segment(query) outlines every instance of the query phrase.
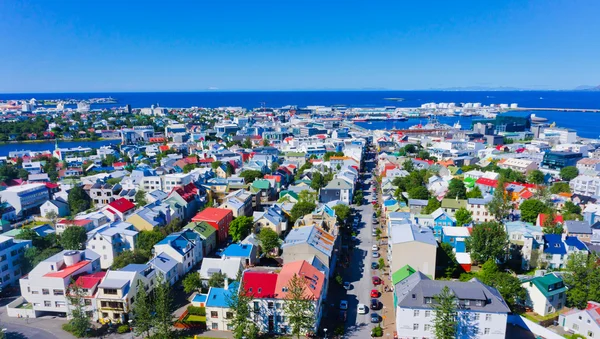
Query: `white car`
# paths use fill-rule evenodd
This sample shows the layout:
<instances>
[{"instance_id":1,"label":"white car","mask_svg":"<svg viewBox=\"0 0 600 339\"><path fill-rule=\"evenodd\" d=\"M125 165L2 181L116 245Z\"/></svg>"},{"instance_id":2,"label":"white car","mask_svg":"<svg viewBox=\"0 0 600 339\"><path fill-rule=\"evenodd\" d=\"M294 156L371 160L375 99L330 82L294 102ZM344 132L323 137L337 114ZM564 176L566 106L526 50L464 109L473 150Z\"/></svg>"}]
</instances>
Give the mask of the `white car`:
<instances>
[{"instance_id":1,"label":"white car","mask_svg":"<svg viewBox=\"0 0 600 339\"><path fill-rule=\"evenodd\" d=\"M357 310L358 314L366 314L368 311L368 307L364 304L358 304Z\"/></svg>"},{"instance_id":2,"label":"white car","mask_svg":"<svg viewBox=\"0 0 600 339\"><path fill-rule=\"evenodd\" d=\"M340 301L340 309L343 310L347 310L348 308L348 301L344 300Z\"/></svg>"},{"instance_id":3,"label":"white car","mask_svg":"<svg viewBox=\"0 0 600 339\"><path fill-rule=\"evenodd\" d=\"M378 251L379 249L379 247L378 246L374 244L372 247L372 251Z\"/></svg>"}]
</instances>

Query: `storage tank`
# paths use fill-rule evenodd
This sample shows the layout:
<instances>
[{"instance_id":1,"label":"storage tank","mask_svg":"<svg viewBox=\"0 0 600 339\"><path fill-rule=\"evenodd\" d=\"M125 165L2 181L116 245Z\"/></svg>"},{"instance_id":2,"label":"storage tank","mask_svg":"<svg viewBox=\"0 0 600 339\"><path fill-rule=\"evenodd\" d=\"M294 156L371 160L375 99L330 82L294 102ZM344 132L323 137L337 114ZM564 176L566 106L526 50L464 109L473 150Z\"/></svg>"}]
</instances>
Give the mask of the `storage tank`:
<instances>
[{"instance_id":1,"label":"storage tank","mask_svg":"<svg viewBox=\"0 0 600 339\"><path fill-rule=\"evenodd\" d=\"M80 252L78 251L67 251L69 252L65 252L63 256L64 258L64 262L66 266L71 266L79 262L81 258Z\"/></svg>"}]
</instances>

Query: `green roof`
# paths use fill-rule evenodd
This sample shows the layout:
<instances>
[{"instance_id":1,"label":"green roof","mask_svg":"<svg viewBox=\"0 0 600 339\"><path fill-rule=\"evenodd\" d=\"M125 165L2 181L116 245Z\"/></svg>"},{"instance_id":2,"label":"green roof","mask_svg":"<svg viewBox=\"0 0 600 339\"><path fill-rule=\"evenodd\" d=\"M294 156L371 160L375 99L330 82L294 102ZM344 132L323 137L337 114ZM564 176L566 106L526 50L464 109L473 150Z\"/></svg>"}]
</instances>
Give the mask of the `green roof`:
<instances>
[{"instance_id":1,"label":"green roof","mask_svg":"<svg viewBox=\"0 0 600 339\"><path fill-rule=\"evenodd\" d=\"M265 190L270 188L270 183L268 180L264 179L257 179L252 183L252 187L258 189L265 189Z\"/></svg>"},{"instance_id":2,"label":"green roof","mask_svg":"<svg viewBox=\"0 0 600 339\"><path fill-rule=\"evenodd\" d=\"M21 233L24 230L21 228L17 228L19 229L13 229L9 231L2 233L1 235L9 237L13 237L13 238Z\"/></svg>"},{"instance_id":3,"label":"green roof","mask_svg":"<svg viewBox=\"0 0 600 339\"><path fill-rule=\"evenodd\" d=\"M531 285L532 282L540 291L545 297L547 297L561 293L567 290L561 278L553 274L548 274L541 277L535 277L528 281Z\"/></svg>"},{"instance_id":4,"label":"green roof","mask_svg":"<svg viewBox=\"0 0 600 339\"><path fill-rule=\"evenodd\" d=\"M216 229L206 222L202 221L203 222L191 222L187 224L184 228L188 229L192 229L195 232L199 234L202 238L206 239L216 232Z\"/></svg>"},{"instance_id":5,"label":"green roof","mask_svg":"<svg viewBox=\"0 0 600 339\"><path fill-rule=\"evenodd\" d=\"M285 156L292 157L299 157L304 156L305 158L306 154L307 153L299 152L289 152L285 153Z\"/></svg>"},{"instance_id":6,"label":"green roof","mask_svg":"<svg viewBox=\"0 0 600 339\"><path fill-rule=\"evenodd\" d=\"M457 209L462 207L466 208L467 206L467 200L455 199L443 199L441 203L441 207L444 208L452 208Z\"/></svg>"},{"instance_id":7,"label":"green roof","mask_svg":"<svg viewBox=\"0 0 600 339\"><path fill-rule=\"evenodd\" d=\"M282 198L287 195L291 196L292 197L297 200L299 198L297 193L293 191L287 190L283 190L282 192L281 190L279 197Z\"/></svg>"},{"instance_id":8,"label":"green roof","mask_svg":"<svg viewBox=\"0 0 600 339\"><path fill-rule=\"evenodd\" d=\"M400 282L407 278L413 274L417 271L411 267L412 266L406 265L405 266L401 268L392 274L392 284L395 285Z\"/></svg>"}]
</instances>

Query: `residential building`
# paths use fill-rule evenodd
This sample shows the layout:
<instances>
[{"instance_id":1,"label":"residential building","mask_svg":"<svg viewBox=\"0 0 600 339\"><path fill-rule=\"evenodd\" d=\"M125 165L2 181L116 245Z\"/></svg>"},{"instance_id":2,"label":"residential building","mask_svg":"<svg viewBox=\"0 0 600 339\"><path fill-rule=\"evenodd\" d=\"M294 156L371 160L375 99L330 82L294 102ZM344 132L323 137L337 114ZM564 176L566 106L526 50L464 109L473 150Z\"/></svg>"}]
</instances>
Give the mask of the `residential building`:
<instances>
[{"instance_id":1,"label":"residential building","mask_svg":"<svg viewBox=\"0 0 600 339\"><path fill-rule=\"evenodd\" d=\"M91 186L88 193L93 202L94 206L100 207L108 204L114 201L118 198L118 194L122 188L120 184L112 185L107 183L103 183L97 182Z\"/></svg>"},{"instance_id":2,"label":"residential building","mask_svg":"<svg viewBox=\"0 0 600 339\"><path fill-rule=\"evenodd\" d=\"M447 226L442 228L442 242L450 244L454 249L456 253L463 253L467 252L466 247L466 242L469 237L470 239L470 229L466 227L457 227Z\"/></svg>"},{"instance_id":3,"label":"residential building","mask_svg":"<svg viewBox=\"0 0 600 339\"><path fill-rule=\"evenodd\" d=\"M408 265L435 279L436 260L437 252L437 241L431 229L427 227L423 227L412 223L406 219L397 219L388 221L388 251L387 256L391 272L395 272L402 267Z\"/></svg>"},{"instance_id":4,"label":"residential building","mask_svg":"<svg viewBox=\"0 0 600 339\"><path fill-rule=\"evenodd\" d=\"M132 224L138 231L148 231L152 230L156 227L164 227L177 217L172 215L170 205L162 202L154 202L156 203L149 204L137 210L129 215L126 220L127 222ZM178 217L181 221L182 216Z\"/></svg>"},{"instance_id":5,"label":"residential building","mask_svg":"<svg viewBox=\"0 0 600 339\"><path fill-rule=\"evenodd\" d=\"M226 257L224 256L220 258L204 258L202 261L201 267L199 272L201 279L207 281L213 274L218 273L222 273L228 278L235 281L238 277L239 273L243 271L243 262L242 258L238 257Z\"/></svg>"},{"instance_id":6,"label":"residential building","mask_svg":"<svg viewBox=\"0 0 600 339\"><path fill-rule=\"evenodd\" d=\"M282 209L277 203L268 207L262 212L254 212L253 217L255 229L256 233L257 232L264 228L270 228L278 234L282 234L283 232L287 231L287 222L286 218Z\"/></svg>"},{"instance_id":7,"label":"residential building","mask_svg":"<svg viewBox=\"0 0 600 339\"><path fill-rule=\"evenodd\" d=\"M545 242L544 241L544 233L541 227L528 223L520 221L515 221L513 222L506 222L505 227L509 242L509 249L510 255L513 259L517 258L521 258L521 266L523 270L528 270L539 265L541 261L541 257Z\"/></svg>"},{"instance_id":8,"label":"residential building","mask_svg":"<svg viewBox=\"0 0 600 339\"><path fill-rule=\"evenodd\" d=\"M600 159L588 158L583 158L577 162L576 168L579 170L579 173L595 173L593 174L600 172Z\"/></svg>"},{"instance_id":9,"label":"residential building","mask_svg":"<svg viewBox=\"0 0 600 339\"><path fill-rule=\"evenodd\" d=\"M326 203L339 200L349 205L353 203L353 185L344 180L336 178L331 181L323 188L320 191L319 198L319 202Z\"/></svg>"},{"instance_id":10,"label":"residential building","mask_svg":"<svg viewBox=\"0 0 600 339\"><path fill-rule=\"evenodd\" d=\"M467 209L467 200L461 199L455 199L451 197L447 198L449 199L442 199L441 204L441 208L453 218L455 213L458 209L463 208Z\"/></svg>"},{"instance_id":11,"label":"residential building","mask_svg":"<svg viewBox=\"0 0 600 339\"><path fill-rule=\"evenodd\" d=\"M120 323L124 324L128 322L132 304L135 300L138 288L142 287L147 289L149 293L154 287L156 283L156 270L148 264L130 264L120 270L108 270L104 278L98 287L98 292L96 297L98 317L101 323Z\"/></svg>"},{"instance_id":12,"label":"residential building","mask_svg":"<svg viewBox=\"0 0 600 339\"><path fill-rule=\"evenodd\" d=\"M67 291L72 279L83 274L91 274L100 271L100 259L99 255L89 250L81 251L77 251L65 250L40 262L28 275L19 279L21 294L26 301L31 304L36 316L44 314L68 315L68 302L66 296Z\"/></svg>"},{"instance_id":13,"label":"residential building","mask_svg":"<svg viewBox=\"0 0 600 339\"><path fill-rule=\"evenodd\" d=\"M214 287L210 287L206 297L204 306L206 311L206 325L208 330L232 331L234 326L230 323L234 315L233 311L229 307L229 301L231 293L237 293L240 284L236 281L229 285L227 280L225 280L225 284L223 288Z\"/></svg>"},{"instance_id":14,"label":"residential building","mask_svg":"<svg viewBox=\"0 0 600 339\"><path fill-rule=\"evenodd\" d=\"M165 280L172 286L178 281L180 277L178 273L178 268L179 264L178 261L167 254L163 252L151 259L148 263L148 265L155 269L158 273L162 275Z\"/></svg>"},{"instance_id":15,"label":"residential building","mask_svg":"<svg viewBox=\"0 0 600 339\"><path fill-rule=\"evenodd\" d=\"M233 218L233 213L231 210L227 209L208 207L194 216L192 219L192 222L201 222L203 221L209 224L217 230L217 239L219 243L225 242L228 236L229 226Z\"/></svg>"},{"instance_id":16,"label":"residential building","mask_svg":"<svg viewBox=\"0 0 600 339\"><path fill-rule=\"evenodd\" d=\"M188 184L192 183L193 179L192 173L175 173L169 174L164 175L163 180L163 191L167 192L171 192L174 188L179 186L182 187Z\"/></svg>"},{"instance_id":17,"label":"residential building","mask_svg":"<svg viewBox=\"0 0 600 339\"><path fill-rule=\"evenodd\" d=\"M115 257L124 251L131 251L135 250L139 232L136 230L132 224L124 222L118 222L111 224L98 227L87 233L87 237L86 248L96 253L100 256L101 269L108 269L112 264Z\"/></svg>"},{"instance_id":18,"label":"residential building","mask_svg":"<svg viewBox=\"0 0 600 339\"><path fill-rule=\"evenodd\" d=\"M586 308L582 310L577 309L573 309L567 312L560 314L558 320L558 325L562 327L565 331L574 333L585 337L586 338L597 338L600 334L600 303L591 301L588 301Z\"/></svg>"},{"instance_id":19,"label":"residential building","mask_svg":"<svg viewBox=\"0 0 600 339\"><path fill-rule=\"evenodd\" d=\"M493 199L490 195L489 197L485 198L468 198L467 203L466 209L472 214L472 219L474 223L479 223L493 221L495 217L489 212L487 208L487 204Z\"/></svg>"},{"instance_id":20,"label":"residential building","mask_svg":"<svg viewBox=\"0 0 600 339\"><path fill-rule=\"evenodd\" d=\"M567 289L561 277L552 273L550 273L543 276L538 276L524 280L521 286L527 291L527 296L525 301L525 305L532 308L534 312L542 316L545 316L562 310L566 304L566 295Z\"/></svg>"},{"instance_id":21,"label":"residential building","mask_svg":"<svg viewBox=\"0 0 600 339\"><path fill-rule=\"evenodd\" d=\"M231 244L225 248L221 254L223 257L232 258L241 258L245 267L254 266L258 261L258 247L251 244Z\"/></svg>"},{"instance_id":22,"label":"residential building","mask_svg":"<svg viewBox=\"0 0 600 339\"><path fill-rule=\"evenodd\" d=\"M253 212L253 197L251 193L245 189L241 189L230 193L226 196L224 202L219 208L227 209L231 210L235 219L239 216L251 216Z\"/></svg>"},{"instance_id":23,"label":"residential building","mask_svg":"<svg viewBox=\"0 0 600 339\"><path fill-rule=\"evenodd\" d=\"M178 278L182 277L186 274L196 265L201 262L203 257L202 240L198 234L189 229L182 230L184 231L172 233L158 243L154 245L153 252L156 255L164 253L175 259L178 263Z\"/></svg>"},{"instance_id":24,"label":"residential building","mask_svg":"<svg viewBox=\"0 0 600 339\"><path fill-rule=\"evenodd\" d=\"M506 330L509 308L497 290L480 282L476 279L467 282L431 280L419 271L407 277L395 286L395 291L397 298L395 317L397 334L401 338L434 338L433 327L435 296L440 294L444 287L448 287L457 300L457 338L504 339L507 335Z\"/></svg>"},{"instance_id":25,"label":"residential building","mask_svg":"<svg viewBox=\"0 0 600 339\"><path fill-rule=\"evenodd\" d=\"M18 240L0 234L0 289L4 289L15 284L21 277L23 273L20 263L26 249L32 246L32 240Z\"/></svg>"},{"instance_id":26,"label":"residential building","mask_svg":"<svg viewBox=\"0 0 600 339\"><path fill-rule=\"evenodd\" d=\"M55 213L57 217L64 217L70 215L70 209L68 203L60 199L56 200L49 200L42 204L40 208L40 212L41 216L47 216L51 212Z\"/></svg>"},{"instance_id":27,"label":"residential building","mask_svg":"<svg viewBox=\"0 0 600 339\"><path fill-rule=\"evenodd\" d=\"M124 198L119 199L114 201L105 206L102 211L107 217L111 221L115 221L120 220L122 221L127 220L128 217L133 214L136 208L134 204L128 200Z\"/></svg>"},{"instance_id":28,"label":"residential building","mask_svg":"<svg viewBox=\"0 0 600 339\"><path fill-rule=\"evenodd\" d=\"M91 231L94 227L95 226L93 221L88 219L77 219L75 220L63 219L59 221L58 221L56 225L56 234L59 235L63 233L68 227L83 227L86 231L87 232Z\"/></svg>"},{"instance_id":29,"label":"residential building","mask_svg":"<svg viewBox=\"0 0 600 339\"><path fill-rule=\"evenodd\" d=\"M545 244L544 245L542 260L547 263L547 267L551 269L558 269L565 268L568 260L569 256L575 253L583 253L587 254L588 250L585 244L575 237L569 236L565 234L545 234L544 237Z\"/></svg>"},{"instance_id":30,"label":"residential building","mask_svg":"<svg viewBox=\"0 0 600 339\"><path fill-rule=\"evenodd\" d=\"M564 231L568 236L572 236L576 237L583 242L590 242L592 238L592 228L590 224L584 221L570 220L566 220L564 223Z\"/></svg>"},{"instance_id":31,"label":"residential building","mask_svg":"<svg viewBox=\"0 0 600 339\"><path fill-rule=\"evenodd\" d=\"M576 194L588 196L596 196L600 195L600 177L596 176L586 175L579 175L573 179L569 182L569 186L573 194Z\"/></svg>"},{"instance_id":32,"label":"residential building","mask_svg":"<svg viewBox=\"0 0 600 339\"><path fill-rule=\"evenodd\" d=\"M18 218L22 218L39 213L41 205L49 199L49 194L46 185L41 183L34 183L30 184L24 184L16 186L12 186L0 191L0 200L9 204L13 207Z\"/></svg>"},{"instance_id":33,"label":"residential building","mask_svg":"<svg viewBox=\"0 0 600 339\"><path fill-rule=\"evenodd\" d=\"M510 169L514 171L518 172L522 174L526 174L538 168L537 163L531 160L526 159L510 158L506 158L500 160L497 165L503 169Z\"/></svg>"},{"instance_id":34,"label":"residential building","mask_svg":"<svg viewBox=\"0 0 600 339\"><path fill-rule=\"evenodd\" d=\"M282 258L285 263L301 260L312 262L315 257L330 270L329 275L333 275L337 258L336 251L338 244L338 237L314 225L294 228L287 235L282 246L283 253Z\"/></svg>"},{"instance_id":35,"label":"residential building","mask_svg":"<svg viewBox=\"0 0 600 339\"><path fill-rule=\"evenodd\" d=\"M185 226L184 229L190 229L197 233L200 237L203 243L203 256L206 256L217 248L217 230L206 222L191 222Z\"/></svg>"}]
</instances>

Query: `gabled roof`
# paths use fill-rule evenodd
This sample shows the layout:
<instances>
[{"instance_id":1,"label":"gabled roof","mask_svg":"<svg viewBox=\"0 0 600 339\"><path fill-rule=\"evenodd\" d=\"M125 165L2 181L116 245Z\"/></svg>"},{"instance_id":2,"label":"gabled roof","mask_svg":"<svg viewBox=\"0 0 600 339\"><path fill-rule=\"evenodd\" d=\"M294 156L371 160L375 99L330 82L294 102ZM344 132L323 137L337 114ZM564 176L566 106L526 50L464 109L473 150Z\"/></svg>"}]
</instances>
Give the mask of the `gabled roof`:
<instances>
[{"instance_id":1,"label":"gabled roof","mask_svg":"<svg viewBox=\"0 0 600 339\"><path fill-rule=\"evenodd\" d=\"M131 202L128 200L124 198L119 199L112 202L107 206L109 206L115 210L120 212L121 213L125 213L130 210L135 209L135 205Z\"/></svg>"},{"instance_id":2,"label":"gabled roof","mask_svg":"<svg viewBox=\"0 0 600 339\"><path fill-rule=\"evenodd\" d=\"M392 274L392 284L395 285L400 282L417 272L418 271L408 265L405 265Z\"/></svg>"},{"instance_id":3,"label":"gabled roof","mask_svg":"<svg viewBox=\"0 0 600 339\"><path fill-rule=\"evenodd\" d=\"M305 283L304 296L313 300L318 300L321 296L323 290L325 279L325 274L304 260L284 264L278 275L275 292L278 299L284 299L287 295L287 291L290 281L295 275L300 278L304 279Z\"/></svg>"},{"instance_id":4,"label":"gabled roof","mask_svg":"<svg viewBox=\"0 0 600 339\"><path fill-rule=\"evenodd\" d=\"M245 271L242 278L244 287L246 293L254 298L276 298L276 287L278 278L278 274L274 272L267 272L249 271Z\"/></svg>"},{"instance_id":5,"label":"gabled roof","mask_svg":"<svg viewBox=\"0 0 600 339\"><path fill-rule=\"evenodd\" d=\"M90 290L97 286L105 276L106 272L101 271L95 273L83 275L78 277L75 283L78 286L83 289L87 289Z\"/></svg>"},{"instance_id":6,"label":"gabled roof","mask_svg":"<svg viewBox=\"0 0 600 339\"><path fill-rule=\"evenodd\" d=\"M332 256L333 246L336 237L316 226L312 225L310 226L306 226L294 228L288 233L282 246L284 252L287 247L306 243L330 257Z\"/></svg>"}]
</instances>

